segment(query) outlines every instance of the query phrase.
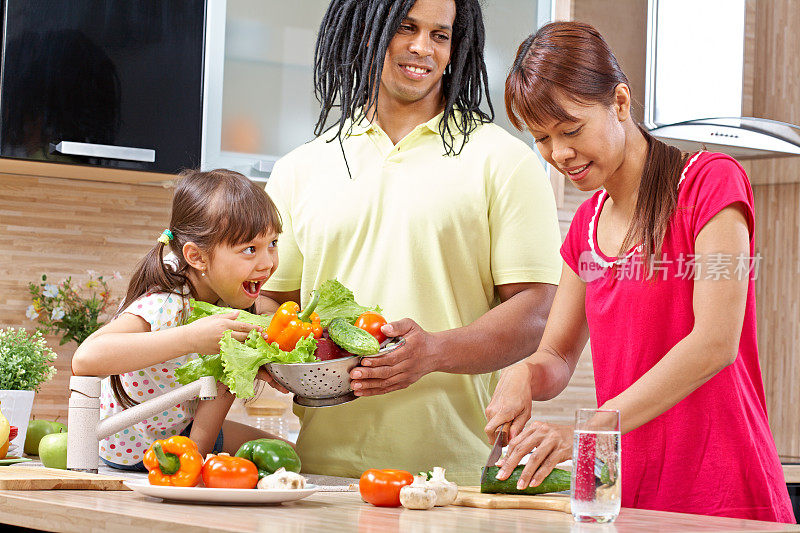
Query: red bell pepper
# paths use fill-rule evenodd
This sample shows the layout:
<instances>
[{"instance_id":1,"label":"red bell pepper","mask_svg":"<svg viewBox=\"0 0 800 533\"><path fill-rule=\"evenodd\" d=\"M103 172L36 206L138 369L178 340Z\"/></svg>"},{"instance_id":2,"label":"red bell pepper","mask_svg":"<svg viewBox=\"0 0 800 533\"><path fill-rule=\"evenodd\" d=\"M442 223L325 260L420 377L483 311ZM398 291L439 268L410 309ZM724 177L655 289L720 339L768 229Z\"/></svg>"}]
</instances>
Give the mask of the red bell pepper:
<instances>
[{"instance_id":1,"label":"red bell pepper","mask_svg":"<svg viewBox=\"0 0 800 533\"><path fill-rule=\"evenodd\" d=\"M236 488L251 489L256 488L259 478L258 469L253 462L245 458L233 456L225 453L208 457L202 467L202 478L206 487L215 488Z\"/></svg>"},{"instance_id":2,"label":"red bell pepper","mask_svg":"<svg viewBox=\"0 0 800 533\"><path fill-rule=\"evenodd\" d=\"M400 490L403 486L410 485L413 481L413 475L407 471L394 469L369 469L364 472L361 477L359 483L359 488L362 498L369 503L376 506L397 507L401 505L400 500Z\"/></svg>"}]
</instances>

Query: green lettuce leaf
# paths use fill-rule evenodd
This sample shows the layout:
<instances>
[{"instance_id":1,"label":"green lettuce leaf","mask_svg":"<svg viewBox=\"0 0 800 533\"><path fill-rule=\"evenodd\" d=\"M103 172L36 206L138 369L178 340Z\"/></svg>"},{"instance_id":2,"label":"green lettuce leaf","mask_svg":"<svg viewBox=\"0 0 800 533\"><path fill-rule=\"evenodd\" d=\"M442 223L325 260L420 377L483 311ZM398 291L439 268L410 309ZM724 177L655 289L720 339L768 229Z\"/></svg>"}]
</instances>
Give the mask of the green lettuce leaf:
<instances>
[{"instance_id":1,"label":"green lettuce leaf","mask_svg":"<svg viewBox=\"0 0 800 533\"><path fill-rule=\"evenodd\" d=\"M190 299L191 313L185 323L188 324L205 317L237 311L240 313L235 320L261 326L265 329L269 326L273 315L257 315L244 310L241 310L228 307L221 307L205 302Z\"/></svg>"},{"instance_id":2,"label":"green lettuce leaf","mask_svg":"<svg viewBox=\"0 0 800 533\"><path fill-rule=\"evenodd\" d=\"M221 380L233 394L240 398L248 398L254 396L254 382L258 369L265 361L264 354L259 349L240 342L232 338L232 330L227 330L220 341L220 353L224 370ZM252 332L248 336L248 341L254 333L258 337L258 332Z\"/></svg>"},{"instance_id":3,"label":"green lettuce leaf","mask_svg":"<svg viewBox=\"0 0 800 533\"><path fill-rule=\"evenodd\" d=\"M270 353L271 360L268 362L283 363L302 363L313 362L317 360L315 353L317 344L317 340L310 336L305 338L301 338L296 344L295 348L290 352L285 352L278 347L277 343L267 344L265 340L260 336L259 339Z\"/></svg>"},{"instance_id":4,"label":"green lettuce leaf","mask_svg":"<svg viewBox=\"0 0 800 533\"><path fill-rule=\"evenodd\" d=\"M370 311L381 313L381 309L377 306L373 308L364 307L356 303L353 293L338 281L334 279L323 282L319 288L319 301L315 310L319 314L321 321L323 327L327 327L331 321L335 318L341 317L347 320L350 324L354 324L359 315L365 312Z\"/></svg>"},{"instance_id":5,"label":"green lettuce leaf","mask_svg":"<svg viewBox=\"0 0 800 533\"><path fill-rule=\"evenodd\" d=\"M299 340L294 350L287 352L280 349L276 343L268 344L264 338L255 331L251 331L244 343L233 339L230 330L225 332L220 342L222 364L224 368L223 374L220 380L239 398L248 398L254 395L254 383L259 367L266 363L297 363L312 362L316 360L315 353L317 341L313 337L305 338Z\"/></svg>"},{"instance_id":6,"label":"green lettuce leaf","mask_svg":"<svg viewBox=\"0 0 800 533\"><path fill-rule=\"evenodd\" d=\"M280 349L276 343L269 344L256 330L251 331L243 344L232 337L232 330L227 330L220 341L220 353L215 355L201 355L175 370L179 383L186 385L204 376L212 376L226 385L233 394L240 398L248 398L254 396L254 383L259 367L267 363L297 363L312 362L316 360L315 355L317 341L312 337L300 339L293 351L287 352Z\"/></svg>"},{"instance_id":7,"label":"green lettuce leaf","mask_svg":"<svg viewBox=\"0 0 800 533\"><path fill-rule=\"evenodd\" d=\"M185 385L205 376L213 376L217 381L221 380L223 373L223 367L220 354L212 355L200 355L198 358L191 360L175 370L175 376L180 384Z\"/></svg>"}]
</instances>

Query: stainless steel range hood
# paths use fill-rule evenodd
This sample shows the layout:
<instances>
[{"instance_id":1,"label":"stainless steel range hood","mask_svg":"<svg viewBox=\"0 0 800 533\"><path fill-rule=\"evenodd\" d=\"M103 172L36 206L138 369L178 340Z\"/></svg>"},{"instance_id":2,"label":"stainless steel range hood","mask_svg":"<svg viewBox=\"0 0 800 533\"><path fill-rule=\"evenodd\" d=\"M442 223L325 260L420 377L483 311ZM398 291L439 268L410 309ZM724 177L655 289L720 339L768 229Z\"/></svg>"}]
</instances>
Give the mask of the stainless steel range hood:
<instances>
[{"instance_id":1,"label":"stainless steel range hood","mask_svg":"<svg viewBox=\"0 0 800 533\"><path fill-rule=\"evenodd\" d=\"M694 151L702 148L727 153L738 159L749 159L800 155L800 127L779 121L753 117L741 117L744 61L745 0L648 0L648 29L644 124L651 134L686 151Z\"/></svg>"}]
</instances>

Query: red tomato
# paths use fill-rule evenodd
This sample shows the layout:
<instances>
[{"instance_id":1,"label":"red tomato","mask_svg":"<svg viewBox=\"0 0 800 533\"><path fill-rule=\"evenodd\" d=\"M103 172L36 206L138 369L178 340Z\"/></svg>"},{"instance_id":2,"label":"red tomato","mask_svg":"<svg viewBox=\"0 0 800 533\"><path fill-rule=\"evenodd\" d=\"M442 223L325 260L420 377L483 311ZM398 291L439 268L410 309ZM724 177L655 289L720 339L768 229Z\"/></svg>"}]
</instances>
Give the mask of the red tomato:
<instances>
[{"instance_id":1,"label":"red tomato","mask_svg":"<svg viewBox=\"0 0 800 533\"><path fill-rule=\"evenodd\" d=\"M381 332L381 327L388 322L379 314L372 312L365 312L358 317L355 323L355 326L368 332L381 343L387 338L386 335Z\"/></svg>"},{"instance_id":2,"label":"red tomato","mask_svg":"<svg viewBox=\"0 0 800 533\"><path fill-rule=\"evenodd\" d=\"M374 506L396 507L400 506L400 500L399 498L400 490L403 486L410 485L413 481L413 476L407 471L392 469L369 469L363 473L359 481L359 490L363 499Z\"/></svg>"},{"instance_id":3,"label":"red tomato","mask_svg":"<svg viewBox=\"0 0 800 533\"><path fill-rule=\"evenodd\" d=\"M247 459L223 454L211 456L205 463L202 468L202 475L203 481L206 487L215 488L240 488L251 489L256 488L259 479L258 472L256 465Z\"/></svg>"}]
</instances>

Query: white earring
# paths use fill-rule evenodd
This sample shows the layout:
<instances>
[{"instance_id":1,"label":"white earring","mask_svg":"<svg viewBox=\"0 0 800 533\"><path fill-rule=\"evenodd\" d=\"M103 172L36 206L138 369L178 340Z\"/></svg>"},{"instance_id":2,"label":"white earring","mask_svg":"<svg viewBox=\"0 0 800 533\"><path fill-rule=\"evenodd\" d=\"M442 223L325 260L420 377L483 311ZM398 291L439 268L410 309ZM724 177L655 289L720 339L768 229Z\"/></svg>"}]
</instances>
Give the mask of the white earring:
<instances>
[{"instance_id":1,"label":"white earring","mask_svg":"<svg viewBox=\"0 0 800 533\"><path fill-rule=\"evenodd\" d=\"M201 277L205 277L206 275L205 271L201 271Z\"/></svg>"}]
</instances>

